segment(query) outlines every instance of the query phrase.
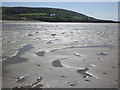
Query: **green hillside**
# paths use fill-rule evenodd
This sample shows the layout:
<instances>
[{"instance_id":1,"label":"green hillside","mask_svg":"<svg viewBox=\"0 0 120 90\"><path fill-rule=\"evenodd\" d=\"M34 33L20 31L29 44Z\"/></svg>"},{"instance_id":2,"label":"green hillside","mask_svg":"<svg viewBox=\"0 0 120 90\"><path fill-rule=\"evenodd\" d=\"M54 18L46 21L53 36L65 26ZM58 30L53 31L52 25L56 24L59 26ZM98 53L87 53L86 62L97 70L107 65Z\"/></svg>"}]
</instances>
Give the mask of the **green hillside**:
<instances>
[{"instance_id":1,"label":"green hillside","mask_svg":"<svg viewBox=\"0 0 120 90\"><path fill-rule=\"evenodd\" d=\"M31 21L29 20L39 21L54 22L112 22L114 21L109 21L96 19L91 17L89 17L80 13L75 12L73 11L61 9L53 8L36 8L20 7L2 7L2 20L24 20Z\"/></svg>"}]
</instances>

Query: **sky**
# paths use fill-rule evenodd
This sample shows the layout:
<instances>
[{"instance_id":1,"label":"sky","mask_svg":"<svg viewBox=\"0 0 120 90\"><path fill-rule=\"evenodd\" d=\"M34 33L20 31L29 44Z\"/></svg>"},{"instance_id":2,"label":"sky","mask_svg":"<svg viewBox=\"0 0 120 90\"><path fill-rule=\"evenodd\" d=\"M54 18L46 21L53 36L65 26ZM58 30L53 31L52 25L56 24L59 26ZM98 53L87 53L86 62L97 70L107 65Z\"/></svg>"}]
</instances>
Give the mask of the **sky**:
<instances>
[{"instance_id":1,"label":"sky","mask_svg":"<svg viewBox=\"0 0 120 90\"><path fill-rule=\"evenodd\" d=\"M4 2L3 1L2 6L13 7L19 7L17 6L22 7L43 7L58 8L65 9L75 11L86 15L92 17L99 19L110 20L118 21L118 2Z\"/></svg>"}]
</instances>

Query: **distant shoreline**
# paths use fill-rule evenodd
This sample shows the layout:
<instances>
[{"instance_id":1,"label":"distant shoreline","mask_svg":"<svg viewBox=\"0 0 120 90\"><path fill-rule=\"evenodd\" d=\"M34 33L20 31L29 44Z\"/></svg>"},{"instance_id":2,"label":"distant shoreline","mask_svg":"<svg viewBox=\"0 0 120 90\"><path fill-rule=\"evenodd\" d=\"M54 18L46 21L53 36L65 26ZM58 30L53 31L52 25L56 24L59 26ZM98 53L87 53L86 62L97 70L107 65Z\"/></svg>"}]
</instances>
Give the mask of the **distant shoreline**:
<instances>
[{"instance_id":1,"label":"distant shoreline","mask_svg":"<svg viewBox=\"0 0 120 90\"><path fill-rule=\"evenodd\" d=\"M3 22L10 22L8 23L13 22L23 22L21 23L26 22L41 22L42 23L44 21L30 21L20 20L16 21L18 20L2 20L1 22L5 23Z\"/></svg>"},{"instance_id":2,"label":"distant shoreline","mask_svg":"<svg viewBox=\"0 0 120 90\"><path fill-rule=\"evenodd\" d=\"M12 23L17 22L15 23L19 22L17 23L24 23L22 22L27 23L27 22L34 23L120 23L120 22L51 22L39 21L31 21L19 20L1 20L0 22L4 23L8 22L6 23Z\"/></svg>"}]
</instances>

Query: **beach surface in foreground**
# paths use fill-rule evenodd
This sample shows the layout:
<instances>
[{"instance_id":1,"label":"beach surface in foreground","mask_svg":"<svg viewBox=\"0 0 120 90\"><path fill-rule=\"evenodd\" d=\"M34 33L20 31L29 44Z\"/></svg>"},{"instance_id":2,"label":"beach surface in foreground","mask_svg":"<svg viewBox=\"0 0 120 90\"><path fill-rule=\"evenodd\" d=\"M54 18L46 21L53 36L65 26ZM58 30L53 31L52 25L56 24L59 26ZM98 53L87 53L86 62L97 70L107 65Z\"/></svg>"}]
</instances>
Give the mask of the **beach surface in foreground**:
<instances>
[{"instance_id":1,"label":"beach surface in foreground","mask_svg":"<svg viewBox=\"0 0 120 90\"><path fill-rule=\"evenodd\" d=\"M3 80L3 88L13 88L17 87L18 88L22 87L37 88L117 88L118 86L118 23L42 23L20 22L3 22L2 39L2 48Z\"/></svg>"}]
</instances>

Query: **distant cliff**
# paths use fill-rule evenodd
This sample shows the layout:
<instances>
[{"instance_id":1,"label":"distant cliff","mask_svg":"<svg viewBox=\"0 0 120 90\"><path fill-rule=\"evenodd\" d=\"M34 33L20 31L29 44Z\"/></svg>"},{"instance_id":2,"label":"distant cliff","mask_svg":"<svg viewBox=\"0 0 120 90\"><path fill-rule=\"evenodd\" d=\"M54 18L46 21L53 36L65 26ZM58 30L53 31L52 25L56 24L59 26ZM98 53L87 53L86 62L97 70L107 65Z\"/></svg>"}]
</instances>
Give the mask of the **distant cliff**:
<instances>
[{"instance_id":1,"label":"distant cliff","mask_svg":"<svg viewBox=\"0 0 120 90\"><path fill-rule=\"evenodd\" d=\"M38 21L53 22L100 22L98 23L102 22L100 23L104 22L107 23L107 22L111 23L115 21L104 20L96 19L92 17L89 17L83 14L76 12L68 10L53 8L38 8L22 7L2 7L2 20L19 20L34 21Z\"/></svg>"}]
</instances>

